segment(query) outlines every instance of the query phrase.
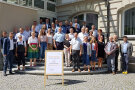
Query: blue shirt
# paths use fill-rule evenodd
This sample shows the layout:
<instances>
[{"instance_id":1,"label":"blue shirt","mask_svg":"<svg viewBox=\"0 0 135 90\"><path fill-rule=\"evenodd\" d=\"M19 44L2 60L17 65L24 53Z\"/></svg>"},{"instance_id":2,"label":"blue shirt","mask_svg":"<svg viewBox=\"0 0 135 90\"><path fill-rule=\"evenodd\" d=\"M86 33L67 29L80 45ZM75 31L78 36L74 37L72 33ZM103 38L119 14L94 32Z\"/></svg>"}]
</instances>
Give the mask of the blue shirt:
<instances>
[{"instance_id":1,"label":"blue shirt","mask_svg":"<svg viewBox=\"0 0 135 90\"><path fill-rule=\"evenodd\" d=\"M61 32L62 33L57 32L57 34L56 32L53 38L56 42L63 42L65 38L65 34Z\"/></svg>"},{"instance_id":2,"label":"blue shirt","mask_svg":"<svg viewBox=\"0 0 135 90\"><path fill-rule=\"evenodd\" d=\"M128 43L123 43L123 51L122 49L123 53L127 53L127 51Z\"/></svg>"},{"instance_id":3,"label":"blue shirt","mask_svg":"<svg viewBox=\"0 0 135 90\"><path fill-rule=\"evenodd\" d=\"M62 31L65 35L66 31L66 30L64 26L60 27L62 28ZM55 33L57 33L59 28L58 26L55 30Z\"/></svg>"},{"instance_id":4,"label":"blue shirt","mask_svg":"<svg viewBox=\"0 0 135 90\"><path fill-rule=\"evenodd\" d=\"M107 49L109 53L111 50L111 44L113 43L109 42L108 43L108 48Z\"/></svg>"}]
</instances>

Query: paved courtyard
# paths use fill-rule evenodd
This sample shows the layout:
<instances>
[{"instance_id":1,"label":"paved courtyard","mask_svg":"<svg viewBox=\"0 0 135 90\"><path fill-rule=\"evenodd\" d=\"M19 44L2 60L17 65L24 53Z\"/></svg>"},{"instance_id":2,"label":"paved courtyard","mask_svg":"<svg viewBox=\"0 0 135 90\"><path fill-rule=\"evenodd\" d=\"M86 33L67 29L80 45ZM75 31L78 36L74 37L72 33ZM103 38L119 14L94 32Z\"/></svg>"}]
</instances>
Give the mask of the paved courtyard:
<instances>
[{"instance_id":1,"label":"paved courtyard","mask_svg":"<svg viewBox=\"0 0 135 90\"><path fill-rule=\"evenodd\" d=\"M2 72L0 72L0 90L135 90L135 74L131 73L127 75L117 74L118 75L106 74L86 75L72 75L64 76L65 80L65 86L62 86L61 83L61 77L59 76L49 76L49 79L47 81L47 85L45 89L44 86L44 76L38 75L17 74L13 75L9 75L6 77L3 76Z\"/></svg>"}]
</instances>

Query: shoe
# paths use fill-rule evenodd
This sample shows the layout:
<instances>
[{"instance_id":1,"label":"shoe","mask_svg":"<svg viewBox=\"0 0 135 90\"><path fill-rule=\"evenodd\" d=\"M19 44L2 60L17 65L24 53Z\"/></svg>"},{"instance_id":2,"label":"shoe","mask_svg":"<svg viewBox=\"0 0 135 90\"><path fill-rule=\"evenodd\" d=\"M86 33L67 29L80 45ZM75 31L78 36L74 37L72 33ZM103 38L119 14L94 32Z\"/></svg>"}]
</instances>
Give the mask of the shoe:
<instances>
[{"instance_id":1,"label":"shoe","mask_svg":"<svg viewBox=\"0 0 135 90\"><path fill-rule=\"evenodd\" d=\"M125 73L126 74L128 74L127 70Z\"/></svg>"},{"instance_id":2,"label":"shoe","mask_svg":"<svg viewBox=\"0 0 135 90\"><path fill-rule=\"evenodd\" d=\"M115 75L116 74L113 70L112 74Z\"/></svg>"},{"instance_id":3,"label":"shoe","mask_svg":"<svg viewBox=\"0 0 135 90\"><path fill-rule=\"evenodd\" d=\"M72 69L72 72L75 72L75 69Z\"/></svg>"},{"instance_id":4,"label":"shoe","mask_svg":"<svg viewBox=\"0 0 135 90\"><path fill-rule=\"evenodd\" d=\"M78 72L81 72L80 68L79 70L78 68Z\"/></svg>"},{"instance_id":5,"label":"shoe","mask_svg":"<svg viewBox=\"0 0 135 90\"><path fill-rule=\"evenodd\" d=\"M10 70L9 74L13 74Z\"/></svg>"},{"instance_id":6,"label":"shoe","mask_svg":"<svg viewBox=\"0 0 135 90\"><path fill-rule=\"evenodd\" d=\"M125 74L124 70L122 73L123 74Z\"/></svg>"},{"instance_id":7,"label":"shoe","mask_svg":"<svg viewBox=\"0 0 135 90\"><path fill-rule=\"evenodd\" d=\"M87 71L85 68L83 71Z\"/></svg>"},{"instance_id":8,"label":"shoe","mask_svg":"<svg viewBox=\"0 0 135 90\"><path fill-rule=\"evenodd\" d=\"M3 73L3 76L7 76L7 74L5 73Z\"/></svg>"}]
</instances>

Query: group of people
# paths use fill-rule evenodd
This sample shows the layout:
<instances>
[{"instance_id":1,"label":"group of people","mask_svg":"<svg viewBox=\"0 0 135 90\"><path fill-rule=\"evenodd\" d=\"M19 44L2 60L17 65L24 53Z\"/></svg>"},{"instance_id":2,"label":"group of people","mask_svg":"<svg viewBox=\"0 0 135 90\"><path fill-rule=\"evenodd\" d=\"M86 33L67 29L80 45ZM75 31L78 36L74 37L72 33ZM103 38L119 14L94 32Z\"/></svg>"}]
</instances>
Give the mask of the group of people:
<instances>
[{"instance_id":1,"label":"group of people","mask_svg":"<svg viewBox=\"0 0 135 90\"><path fill-rule=\"evenodd\" d=\"M118 68L117 69L118 63L118 61L119 51L121 54L123 65L123 74L127 74L128 72L128 64L129 58L132 54L133 48L132 49L132 44L127 41L128 38L125 35L123 38L124 42L120 44L117 38L117 35L111 36L109 38L109 42L105 43L105 39L101 29L96 30L95 24L91 26L91 30L89 30L89 26L88 28L85 21L83 25L79 25L79 24L76 18L74 21L74 23L72 22L69 23L66 19L64 26L62 21L55 20L55 22L49 23L49 19L46 19L46 24L45 22L44 24L42 19L40 19L40 23L38 25L36 21L34 21L32 26L30 29L27 25L25 29L25 31L23 28L19 28L19 33L17 28L14 28L14 31L9 33L9 37L8 38L7 33L5 30L2 34L2 36L0 40L1 46L1 51L3 55L4 61L4 65L3 69L4 73L4 77L8 75L6 73L8 65L9 67L9 73L12 74L12 69L13 59L17 59L16 60L18 64L18 70L20 70L20 66L22 63L23 67L22 70L25 70L25 57L27 57L30 61L30 67L35 66L36 66L36 60L39 59L41 60L39 61L43 61L45 57L45 51L48 50L63 50L64 52L65 63L67 67L73 66L72 72L75 72L76 65L78 70L80 72L81 72L80 65L81 62L84 66L84 69L82 70L90 72L92 70L96 70L95 66L98 62L98 69L101 70L102 66L103 60L107 59L108 71L113 73L114 74L117 72Z\"/></svg>"}]
</instances>

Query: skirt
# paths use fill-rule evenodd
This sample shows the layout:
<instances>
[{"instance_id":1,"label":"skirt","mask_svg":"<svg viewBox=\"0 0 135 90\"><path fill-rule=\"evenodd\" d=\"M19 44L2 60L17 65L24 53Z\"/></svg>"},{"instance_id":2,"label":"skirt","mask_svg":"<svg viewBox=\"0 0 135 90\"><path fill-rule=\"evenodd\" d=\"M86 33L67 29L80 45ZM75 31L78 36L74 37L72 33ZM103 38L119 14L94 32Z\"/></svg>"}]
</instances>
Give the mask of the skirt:
<instances>
[{"instance_id":1,"label":"skirt","mask_svg":"<svg viewBox=\"0 0 135 90\"><path fill-rule=\"evenodd\" d=\"M92 50L91 61L95 62L99 61L98 60L96 56L96 50Z\"/></svg>"},{"instance_id":2,"label":"skirt","mask_svg":"<svg viewBox=\"0 0 135 90\"><path fill-rule=\"evenodd\" d=\"M31 49L29 46L28 49L28 57L29 59L33 59L36 58L37 60L38 57L38 53L39 55L38 50L39 49L35 50L32 50L32 48L35 48L36 48L36 45L31 45L32 47Z\"/></svg>"}]
</instances>

